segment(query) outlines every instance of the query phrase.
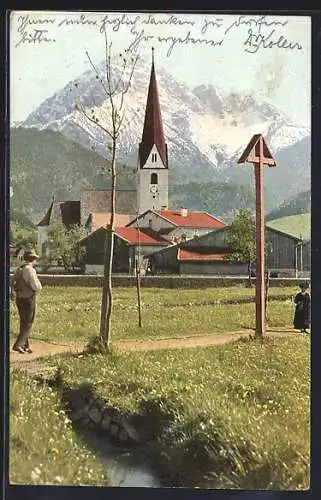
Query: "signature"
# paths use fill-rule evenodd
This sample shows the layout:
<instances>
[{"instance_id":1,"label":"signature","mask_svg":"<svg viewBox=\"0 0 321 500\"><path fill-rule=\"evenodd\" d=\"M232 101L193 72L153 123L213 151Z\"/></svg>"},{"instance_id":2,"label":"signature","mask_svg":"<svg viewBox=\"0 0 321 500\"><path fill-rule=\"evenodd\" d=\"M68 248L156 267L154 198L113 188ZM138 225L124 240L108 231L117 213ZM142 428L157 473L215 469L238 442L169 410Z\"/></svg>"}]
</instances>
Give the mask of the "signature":
<instances>
[{"instance_id":1,"label":"signature","mask_svg":"<svg viewBox=\"0 0 321 500\"><path fill-rule=\"evenodd\" d=\"M34 29L30 32L26 30L20 32L21 36L17 43L16 42L15 47L19 47L22 44L24 44L29 43L27 44L33 43L33 44L45 42L55 42L55 39L52 38L48 36L48 30L46 29Z\"/></svg>"},{"instance_id":2,"label":"signature","mask_svg":"<svg viewBox=\"0 0 321 500\"><path fill-rule=\"evenodd\" d=\"M302 46L297 42L291 42L281 35L277 38L273 38L275 34L275 30L271 30L268 35L264 35L261 33L253 33L251 27L248 31L248 37L244 43L245 51L251 53L256 53L259 49L264 48L264 49L276 47L282 49L286 49L295 50L293 49L301 50Z\"/></svg>"}]
</instances>

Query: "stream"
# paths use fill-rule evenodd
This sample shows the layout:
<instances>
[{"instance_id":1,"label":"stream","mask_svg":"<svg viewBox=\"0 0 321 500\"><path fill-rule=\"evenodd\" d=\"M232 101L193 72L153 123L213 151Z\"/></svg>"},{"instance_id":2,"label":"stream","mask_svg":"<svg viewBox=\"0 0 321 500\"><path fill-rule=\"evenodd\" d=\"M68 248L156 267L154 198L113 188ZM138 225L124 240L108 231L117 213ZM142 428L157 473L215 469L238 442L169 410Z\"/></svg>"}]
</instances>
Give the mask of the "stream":
<instances>
[{"instance_id":1,"label":"stream","mask_svg":"<svg viewBox=\"0 0 321 500\"><path fill-rule=\"evenodd\" d=\"M107 472L110 482L110 487L137 487L160 488L161 483L157 476L156 467L151 457L151 453L147 450L137 449L129 449L111 444L108 440L104 440L91 436L90 441L90 445L97 453L98 451L103 463L106 465Z\"/></svg>"}]
</instances>

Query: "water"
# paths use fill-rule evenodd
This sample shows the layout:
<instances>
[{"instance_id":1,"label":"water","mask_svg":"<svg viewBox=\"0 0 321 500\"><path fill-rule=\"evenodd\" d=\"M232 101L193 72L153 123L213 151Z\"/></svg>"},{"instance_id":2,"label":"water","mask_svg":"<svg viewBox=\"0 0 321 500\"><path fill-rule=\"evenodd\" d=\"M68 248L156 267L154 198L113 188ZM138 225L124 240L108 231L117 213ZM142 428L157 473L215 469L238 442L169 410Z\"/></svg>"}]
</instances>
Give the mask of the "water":
<instances>
[{"instance_id":1,"label":"water","mask_svg":"<svg viewBox=\"0 0 321 500\"><path fill-rule=\"evenodd\" d=\"M109 459L104 460L104 461L108 467L108 476L110 480L111 486L116 487L141 487L156 488L161 487L159 483L152 473L145 468L140 466L133 466L125 465L121 464L116 461L112 461Z\"/></svg>"},{"instance_id":2,"label":"water","mask_svg":"<svg viewBox=\"0 0 321 500\"><path fill-rule=\"evenodd\" d=\"M115 446L108 442L100 441L99 446L99 452L107 469L107 474L110 480L110 486L115 487L138 487L159 488L161 485L154 472L148 452L143 452L140 450L128 450Z\"/></svg>"}]
</instances>

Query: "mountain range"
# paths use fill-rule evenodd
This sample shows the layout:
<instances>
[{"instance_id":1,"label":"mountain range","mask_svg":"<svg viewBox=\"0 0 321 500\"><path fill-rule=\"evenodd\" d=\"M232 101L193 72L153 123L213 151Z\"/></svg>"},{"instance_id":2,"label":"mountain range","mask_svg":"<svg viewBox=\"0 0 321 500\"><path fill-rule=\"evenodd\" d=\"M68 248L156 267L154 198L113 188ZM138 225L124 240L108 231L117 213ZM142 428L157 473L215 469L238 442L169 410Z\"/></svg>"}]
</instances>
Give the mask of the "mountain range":
<instances>
[{"instance_id":1,"label":"mountain range","mask_svg":"<svg viewBox=\"0 0 321 500\"><path fill-rule=\"evenodd\" d=\"M12 193L10 200L10 219L23 227L31 227L42 219L54 196L56 201L79 200L82 189L105 189L111 186L110 174L106 159L68 139L60 133L49 130L26 129L19 127L11 130L10 139L10 173ZM254 212L255 196L253 187L230 182L190 182L186 184L177 184L171 182L172 172L170 171L169 207L173 209L187 207L193 210L205 210L221 218L227 222L231 221L239 208L246 208ZM266 201L265 206L268 220L288 215L310 211L310 190L299 194L279 207ZM119 164L117 168L117 189L130 191L132 196L136 183L136 172L134 168Z\"/></svg>"},{"instance_id":2,"label":"mountain range","mask_svg":"<svg viewBox=\"0 0 321 500\"><path fill-rule=\"evenodd\" d=\"M278 163L275 168L265 167L265 188L267 203L274 207L299 193L310 189L310 128L293 124L287 116L271 104L256 101L252 96L235 93L227 95L212 85L202 85L192 89L177 80L165 70L155 67L165 136L167 141L172 184L180 185L193 182L235 183L254 188L253 167L249 165L238 165L237 161L254 133L262 133ZM78 99L87 110L93 109L102 122L109 112L109 106L99 80L92 71L87 71L46 100L21 124L23 128L56 131L87 149L93 149L100 156L108 158L108 141L100 129L88 121L75 107ZM150 71L150 64L140 59L135 70L129 91L125 98L126 118L117 151L117 162L136 167L138 147L142 134ZM115 62L115 74L121 70ZM103 73L103 63L98 68Z\"/></svg>"}]
</instances>

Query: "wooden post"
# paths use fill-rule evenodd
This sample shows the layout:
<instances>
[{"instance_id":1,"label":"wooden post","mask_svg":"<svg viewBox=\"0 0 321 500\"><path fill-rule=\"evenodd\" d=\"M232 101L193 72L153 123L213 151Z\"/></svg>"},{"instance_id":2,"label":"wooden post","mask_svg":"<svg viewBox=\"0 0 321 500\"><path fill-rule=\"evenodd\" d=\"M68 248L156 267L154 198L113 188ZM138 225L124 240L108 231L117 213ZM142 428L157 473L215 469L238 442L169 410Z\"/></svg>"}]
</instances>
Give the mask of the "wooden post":
<instances>
[{"instance_id":1,"label":"wooden post","mask_svg":"<svg viewBox=\"0 0 321 500\"><path fill-rule=\"evenodd\" d=\"M264 233L264 202L263 179L263 173L264 163L274 167L276 164L261 134L255 134L252 138L245 150L238 161L238 163L251 162L254 166L255 181L256 201L256 321L255 338L262 338L265 331L265 278L265 255L264 248L265 244Z\"/></svg>"},{"instance_id":2,"label":"wooden post","mask_svg":"<svg viewBox=\"0 0 321 500\"><path fill-rule=\"evenodd\" d=\"M264 279L265 275L264 268L264 204L263 181L263 144L260 138L259 160L260 159L259 163L254 163L255 177L256 201L256 245L257 249L256 256L256 329L255 336L261 338L265 332L265 294Z\"/></svg>"}]
</instances>

